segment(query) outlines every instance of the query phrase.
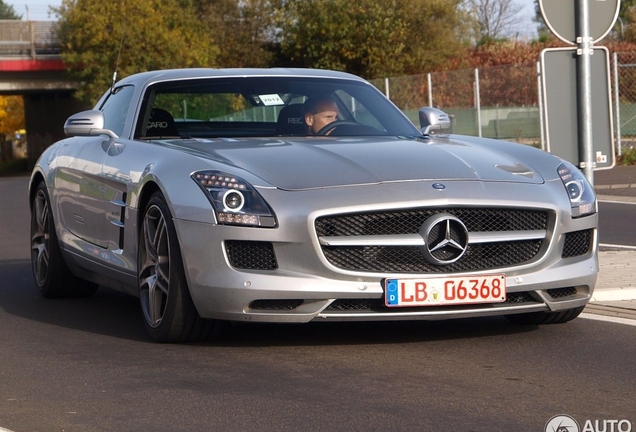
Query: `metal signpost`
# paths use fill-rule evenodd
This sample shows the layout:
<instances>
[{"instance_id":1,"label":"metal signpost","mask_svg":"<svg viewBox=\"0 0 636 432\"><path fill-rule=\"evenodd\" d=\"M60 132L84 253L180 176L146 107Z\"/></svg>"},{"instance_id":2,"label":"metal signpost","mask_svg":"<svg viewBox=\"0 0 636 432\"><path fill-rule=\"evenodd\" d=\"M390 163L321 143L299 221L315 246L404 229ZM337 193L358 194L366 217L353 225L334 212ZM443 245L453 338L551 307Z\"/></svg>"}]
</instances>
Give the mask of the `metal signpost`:
<instances>
[{"instance_id":1,"label":"metal signpost","mask_svg":"<svg viewBox=\"0 0 636 432\"><path fill-rule=\"evenodd\" d=\"M565 159L579 166L586 154L579 145L582 135L578 113L577 58L576 48L551 48L541 52L540 71L541 87L543 91L543 101L547 100L543 107L544 149ZM604 47L596 47L591 57L590 71L595 83L591 88L591 118L594 126L591 132L593 145L593 160L596 169L608 169L614 166L612 107L610 97L610 84L609 51Z\"/></svg>"},{"instance_id":2,"label":"metal signpost","mask_svg":"<svg viewBox=\"0 0 636 432\"><path fill-rule=\"evenodd\" d=\"M581 0L539 0L540 9L547 26L556 37L565 42L571 45L578 44L577 39L583 35L577 29L576 23L581 20L577 13L583 13L583 5ZM593 21L588 21L588 36L592 38L592 42L596 43L605 37L611 30L618 16L620 3L620 0L586 0L587 5L588 15L594 17Z\"/></svg>"},{"instance_id":3,"label":"metal signpost","mask_svg":"<svg viewBox=\"0 0 636 432\"><path fill-rule=\"evenodd\" d=\"M595 51L593 44L607 35L613 26L618 16L620 0L539 0L541 13L549 29L560 39L578 47L572 50L576 55L576 102L577 110L576 123L569 126L579 133L572 134L578 137L576 141L564 144L578 149L577 160L570 160L583 170L589 181L593 184L593 168L601 168L603 156L595 158L595 149L593 139L592 121L598 119L592 115L592 75L591 58ZM546 91L546 80L544 76L543 92L546 110L549 114L552 106L561 102ZM611 152L607 156L611 160L610 169L614 160L613 139L610 110L610 133L606 140L610 143ZM610 89L603 84L603 100L595 102L604 104L605 100L609 101ZM551 63L544 61L544 75L550 76ZM550 138L551 132L549 128L545 130L549 142L555 143ZM594 24L590 23L590 13L594 14ZM549 58L543 52L542 59ZM601 156L604 150L600 148Z\"/></svg>"}]
</instances>

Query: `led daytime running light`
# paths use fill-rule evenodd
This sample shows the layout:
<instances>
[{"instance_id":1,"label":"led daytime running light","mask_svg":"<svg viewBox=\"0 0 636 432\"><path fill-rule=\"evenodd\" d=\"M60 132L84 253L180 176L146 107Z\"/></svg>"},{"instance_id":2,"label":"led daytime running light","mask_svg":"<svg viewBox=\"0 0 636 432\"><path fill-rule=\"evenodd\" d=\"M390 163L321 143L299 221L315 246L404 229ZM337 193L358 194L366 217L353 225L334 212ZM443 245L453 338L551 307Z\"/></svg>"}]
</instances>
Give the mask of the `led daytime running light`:
<instances>
[{"instance_id":1,"label":"led daytime running light","mask_svg":"<svg viewBox=\"0 0 636 432\"><path fill-rule=\"evenodd\" d=\"M242 183L233 177L217 175L210 174L196 173L195 178L202 186L206 187L225 188L242 190L246 190L246 185Z\"/></svg>"}]
</instances>

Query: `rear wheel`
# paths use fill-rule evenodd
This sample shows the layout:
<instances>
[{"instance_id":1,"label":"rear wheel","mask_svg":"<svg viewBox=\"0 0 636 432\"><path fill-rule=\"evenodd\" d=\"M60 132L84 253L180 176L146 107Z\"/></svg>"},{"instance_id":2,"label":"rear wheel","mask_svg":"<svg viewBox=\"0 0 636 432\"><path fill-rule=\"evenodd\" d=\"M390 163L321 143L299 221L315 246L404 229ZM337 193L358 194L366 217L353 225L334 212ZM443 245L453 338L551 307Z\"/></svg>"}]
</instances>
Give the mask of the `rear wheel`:
<instances>
[{"instance_id":1,"label":"rear wheel","mask_svg":"<svg viewBox=\"0 0 636 432\"><path fill-rule=\"evenodd\" d=\"M538 312L519 314L507 315L506 318L511 322L515 324L525 325L558 324L564 323L575 319L583 311L584 307L577 307L579 308L568 309L555 312Z\"/></svg>"},{"instance_id":2,"label":"rear wheel","mask_svg":"<svg viewBox=\"0 0 636 432\"><path fill-rule=\"evenodd\" d=\"M33 274L39 292L46 298L57 298L73 296L83 297L92 295L97 290L98 285L73 276L63 259L57 237L48 194L45 183L41 182L37 187L31 206L31 257Z\"/></svg>"},{"instance_id":3,"label":"rear wheel","mask_svg":"<svg viewBox=\"0 0 636 432\"><path fill-rule=\"evenodd\" d=\"M171 214L162 193L156 192L150 199L144 211L139 238L138 257L138 277L140 302L146 328L153 338L160 342L189 342L205 340L218 335L220 328L220 322L202 319L197 312L187 287L180 250Z\"/></svg>"}]
</instances>

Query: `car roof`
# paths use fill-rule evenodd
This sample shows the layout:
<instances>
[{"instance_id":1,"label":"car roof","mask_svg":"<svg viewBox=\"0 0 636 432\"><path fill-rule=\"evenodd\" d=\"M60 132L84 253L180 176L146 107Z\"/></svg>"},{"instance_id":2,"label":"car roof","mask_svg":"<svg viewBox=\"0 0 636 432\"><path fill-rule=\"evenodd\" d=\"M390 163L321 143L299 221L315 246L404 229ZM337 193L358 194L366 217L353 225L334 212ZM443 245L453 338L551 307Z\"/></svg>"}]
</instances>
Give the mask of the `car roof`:
<instances>
[{"instance_id":1,"label":"car roof","mask_svg":"<svg viewBox=\"0 0 636 432\"><path fill-rule=\"evenodd\" d=\"M148 84L152 82L191 79L211 78L218 77L305 77L328 78L336 78L361 81L366 81L358 76L343 72L318 69L298 68L229 68L225 69L201 68L186 68L182 69L173 69L159 70L144 72L132 75L123 79L117 83L117 86L129 84Z\"/></svg>"}]
</instances>

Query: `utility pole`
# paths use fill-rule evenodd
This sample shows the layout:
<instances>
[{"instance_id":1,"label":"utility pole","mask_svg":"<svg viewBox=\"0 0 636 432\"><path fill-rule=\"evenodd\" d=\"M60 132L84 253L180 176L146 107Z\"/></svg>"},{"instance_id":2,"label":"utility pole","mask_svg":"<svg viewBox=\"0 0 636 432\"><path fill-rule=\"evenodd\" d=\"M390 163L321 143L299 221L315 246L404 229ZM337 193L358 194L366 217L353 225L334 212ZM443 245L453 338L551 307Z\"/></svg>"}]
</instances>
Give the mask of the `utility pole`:
<instances>
[{"instance_id":1,"label":"utility pole","mask_svg":"<svg viewBox=\"0 0 636 432\"><path fill-rule=\"evenodd\" d=\"M577 79L579 103L578 110L578 114L580 130L579 155L583 157L580 163L580 168L582 168L586 177L593 186L594 182L594 154L592 128L592 120L591 81L591 60L590 58L593 53L593 41L590 35L589 16L589 0L578 0L577 41L578 46L577 53Z\"/></svg>"}]
</instances>

